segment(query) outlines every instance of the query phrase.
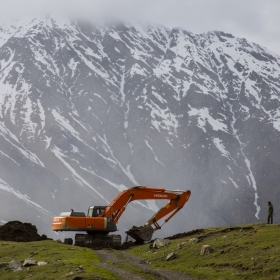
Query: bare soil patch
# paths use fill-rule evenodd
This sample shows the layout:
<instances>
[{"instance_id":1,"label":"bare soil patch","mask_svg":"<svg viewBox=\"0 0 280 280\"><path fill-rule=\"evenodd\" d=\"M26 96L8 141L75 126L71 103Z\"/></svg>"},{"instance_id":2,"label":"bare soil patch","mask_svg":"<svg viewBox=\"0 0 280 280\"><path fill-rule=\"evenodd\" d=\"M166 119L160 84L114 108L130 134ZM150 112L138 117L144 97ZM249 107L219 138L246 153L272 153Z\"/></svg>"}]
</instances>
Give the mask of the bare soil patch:
<instances>
[{"instance_id":1,"label":"bare soil patch","mask_svg":"<svg viewBox=\"0 0 280 280\"><path fill-rule=\"evenodd\" d=\"M102 249L104 250L95 250L99 257L102 263L97 264L93 264L95 265L109 270L123 279L132 280L142 280L149 279L146 277L152 277L159 280L192 280L190 277L180 272L172 270L158 269L152 268L143 260L123 250L118 251L114 250ZM141 276L137 275L137 274L125 269L118 267L118 263L125 263L130 265L143 272Z\"/></svg>"}]
</instances>

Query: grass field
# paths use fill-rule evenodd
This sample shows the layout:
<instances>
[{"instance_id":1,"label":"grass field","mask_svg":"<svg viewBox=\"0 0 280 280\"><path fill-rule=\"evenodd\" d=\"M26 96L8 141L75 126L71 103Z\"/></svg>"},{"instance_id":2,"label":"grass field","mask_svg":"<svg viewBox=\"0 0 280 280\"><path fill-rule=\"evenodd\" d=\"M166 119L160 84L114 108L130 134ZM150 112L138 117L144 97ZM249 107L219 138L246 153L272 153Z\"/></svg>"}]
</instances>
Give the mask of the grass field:
<instances>
[{"instance_id":1,"label":"grass field","mask_svg":"<svg viewBox=\"0 0 280 280\"><path fill-rule=\"evenodd\" d=\"M0 280L29 279L36 279L40 280L44 279L48 280L53 279L53 280L60 279L72 279L76 276L80 276L84 279L116 279L116 280L120 279L107 270L94 266L94 263L99 263L100 261L94 251L87 248L73 246L61 244L55 241L47 240L48 241L26 242L14 242L0 241L0 263L6 262L10 263L14 259L20 261L27 259L32 251L36 254L32 257L37 261L44 261L49 264L42 266L33 266L28 269L24 267L22 271L11 272L9 269L9 265L5 267L0 268ZM78 274L77 275L76 270L81 264L83 267L85 272ZM74 275L68 278L66 274L74 271Z\"/></svg>"},{"instance_id":2,"label":"grass field","mask_svg":"<svg viewBox=\"0 0 280 280\"><path fill-rule=\"evenodd\" d=\"M222 280L239 279L244 280L248 279L275 280L278 275L280 280L280 225L252 224L233 227L203 229L200 233L194 233L178 239L171 240L170 245L157 249L150 249L148 244L131 247L127 251L150 263L150 267L180 271L196 279L218 279ZM0 241L0 279L6 280L23 279L75 279L75 277L81 277L80 279L118 280L119 278L107 270L96 266L100 261L95 252L87 248L65 245L52 240L33 242L24 242L20 243L14 242ZM33 252L35 261L44 261L49 264L42 266L34 266L15 272L10 271L9 264L12 260L24 261ZM140 276L142 272L124 263L119 263L118 266L129 271L135 270L135 274ZM200 255L201 245L211 245L211 252L207 255ZM166 257L170 252L175 252L178 256L175 260L166 261ZM86 272L77 275L76 270L81 264ZM196 243L190 242L190 238L196 238L200 241ZM74 273L71 277L65 277L70 271ZM112 250L112 254L118 254L118 251ZM1 263L8 263L3 267ZM177 246L183 243L182 248Z\"/></svg>"},{"instance_id":3,"label":"grass field","mask_svg":"<svg viewBox=\"0 0 280 280\"><path fill-rule=\"evenodd\" d=\"M219 279L223 280L232 279L240 279L244 280L259 279L267 280L271 279L275 280L278 275L280 280L280 225L254 224L250 225L244 225L236 227L214 228L205 229L202 233L196 234L171 241L170 245L154 250L149 249L149 244L135 247L128 249L128 252L135 254L150 262L152 267L177 270L197 279ZM211 252L207 255L200 255L201 245L211 245ZM171 252L175 252L179 257L170 261L166 261L166 256ZM193 244L189 241L192 238L197 238L201 241ZM178 247L178 243L185 243L180 250Z\"/></svg>"}]
</instances>

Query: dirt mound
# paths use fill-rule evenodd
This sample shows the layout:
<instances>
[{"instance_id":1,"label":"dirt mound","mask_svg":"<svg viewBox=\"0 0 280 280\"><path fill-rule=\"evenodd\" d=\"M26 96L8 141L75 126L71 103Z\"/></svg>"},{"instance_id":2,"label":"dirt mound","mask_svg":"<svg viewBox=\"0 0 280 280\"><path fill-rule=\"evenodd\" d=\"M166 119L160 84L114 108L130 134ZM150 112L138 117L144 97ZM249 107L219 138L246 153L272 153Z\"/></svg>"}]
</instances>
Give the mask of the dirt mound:
<instances>
[{"instance_id":1,"label":"dirt mound","mask_svg":"<svg viewBox=\"0 0 280 280\"><path fill-rule=\"evenodd\" d=\"M11 221L1 226L0 227L0 240L11 241L21 242L38 241L44 239L37 233L37 229L36 226L31 224L32 223L23 223L19 221Z\"/></svg>"}]
</instances>

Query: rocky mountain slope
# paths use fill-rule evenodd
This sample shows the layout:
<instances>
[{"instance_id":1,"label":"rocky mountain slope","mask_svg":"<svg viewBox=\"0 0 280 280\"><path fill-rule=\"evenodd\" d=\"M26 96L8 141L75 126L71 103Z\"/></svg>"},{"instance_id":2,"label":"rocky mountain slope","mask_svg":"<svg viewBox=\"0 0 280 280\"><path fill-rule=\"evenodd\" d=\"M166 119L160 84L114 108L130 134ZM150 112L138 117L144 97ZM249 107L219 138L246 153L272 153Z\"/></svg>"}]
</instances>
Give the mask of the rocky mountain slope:
<instances>
[{"instance_id":1,"label":"rocky mountain slope","mask_svg":"<svg viewBox=\"0 0 280 280\"><path fill-rule=\"evenodd\" d=\"M278 152L280 148L280 57L255 44L219 31L196 35L183 29L150 26L142 27L122 23L98 26L85 21L75 22L53 16L47 16L0 28L0 220L5 221L17 219L37 224L39 230L51 236L51 217L71 208L86 212L89 205L107 205L121 190L138 185L176 189L190 189L193 195L186 205L162 230L162 234L172 234L196 228L254 222L266 219L267 201L277 202L280 198L279 186L280 181ZM135 225L142 225L165 201L140 201L130 205L118 224L121 232Z\"/></svg>"}]
</instances>

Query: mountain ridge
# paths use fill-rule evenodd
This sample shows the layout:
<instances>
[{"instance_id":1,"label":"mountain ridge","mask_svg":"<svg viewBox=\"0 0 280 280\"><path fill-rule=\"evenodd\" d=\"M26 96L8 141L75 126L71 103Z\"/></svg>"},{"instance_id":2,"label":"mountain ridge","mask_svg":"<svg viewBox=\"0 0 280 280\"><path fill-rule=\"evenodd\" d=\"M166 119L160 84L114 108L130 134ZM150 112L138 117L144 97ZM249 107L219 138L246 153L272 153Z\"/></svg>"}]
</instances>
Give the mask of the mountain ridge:
<instances>
[{"instance_id":1,"label":"mountain ridge","mask_svg":"<svg viewBox=\"0 0 280 280\"><path fill-rule=\"evenodd\" d=\"M276 171L279 164L276 154L279 149L279 89L280 57L255 44L222 32L212 32L196 35L182 29L158 27L136 28L123 24L97 27L87 22L66 23L50 18L21 28L20 33L15 32L0 48L0 82L1 98L0 102L1 134L1 191L6 199L1 209L2 220L9 220L11 214L21 219L41 220L42 231L46 231L49 218L68 208L82 209L94 204L106 204L125 188L137 185L145 185L175 189L191 189L193 194L188 204L170 223L183 231L205 226L253 222L266 216L266 201L280 196L276 186L280 179ZM143 223L162 205L157 202L145 201L131 205L120 226L121 232L130 227L132 222ZM9 200L14 201L15 213L8 212ZM38 215L33 211L35 206L48 214ZM22 207L27 214L18 213Z\"/></svg>"}]
</instances>

